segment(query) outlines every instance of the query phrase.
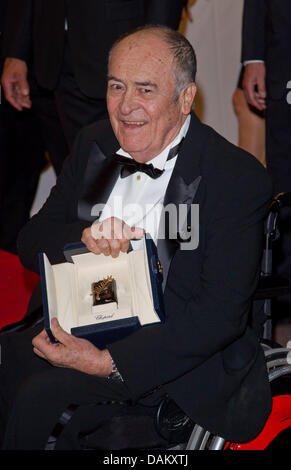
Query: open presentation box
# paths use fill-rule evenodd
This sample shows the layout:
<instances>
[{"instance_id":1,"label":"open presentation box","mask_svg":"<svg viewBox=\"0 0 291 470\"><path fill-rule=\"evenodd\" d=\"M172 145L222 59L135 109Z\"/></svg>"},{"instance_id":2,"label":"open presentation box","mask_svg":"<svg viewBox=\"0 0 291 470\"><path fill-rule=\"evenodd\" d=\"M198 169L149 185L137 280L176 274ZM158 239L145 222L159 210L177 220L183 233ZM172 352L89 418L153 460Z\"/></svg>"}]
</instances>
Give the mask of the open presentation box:
<instances>
[{"instance_id":1,"label":"open presentation box","mask_svg":"<svg viewBox=\"0 0 291 470\"><path fill-rule=\"evenodd\" d=\"M143 240L143 248L119 254L116 259L102 254L96 255L88 251L82 243L67 245L64 250L66 262L52 265L45 253L39 253L40 271L42 288L45 328L51 340L55 341L50 326L51 318L57 317L62 328L69 333L89 340L100 349L104 349L108 344L123 338L142 327L159 322L163 322L165 317L164 311L162 287L162 273L154 242L146 235ZM110 300L102 298L102 293L106 292L103 286L111 288Z\"/></svg>"}]
</instances>

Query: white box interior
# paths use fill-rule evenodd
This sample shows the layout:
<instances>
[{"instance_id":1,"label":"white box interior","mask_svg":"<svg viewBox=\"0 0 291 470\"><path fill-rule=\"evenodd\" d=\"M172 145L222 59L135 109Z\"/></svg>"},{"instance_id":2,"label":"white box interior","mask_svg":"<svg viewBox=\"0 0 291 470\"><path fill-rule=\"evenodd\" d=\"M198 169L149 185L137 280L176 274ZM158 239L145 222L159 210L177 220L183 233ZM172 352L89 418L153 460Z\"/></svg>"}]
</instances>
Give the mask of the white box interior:
<instances>
[{"instance_id":1,"label":"white box interior","mask_svg":"<svg viewBox=\"0 0 291 470\"><path fill-rule=\"evenodd\" d=\"M96 255L91 252L73 256L73 263L68 262L55 265L50 264L48 258L44 254L44 261L48 299L49 317L57 316L62 328L70 333L71 328L138 316L141 326L161 320L154 309L146 248L127 253L120 253L118 258L102 255ZM93 306L93 300L91 289L92 284L108 277L112 276L116 283L117 303L111 303Z\"/></svg>"}]
</instances>

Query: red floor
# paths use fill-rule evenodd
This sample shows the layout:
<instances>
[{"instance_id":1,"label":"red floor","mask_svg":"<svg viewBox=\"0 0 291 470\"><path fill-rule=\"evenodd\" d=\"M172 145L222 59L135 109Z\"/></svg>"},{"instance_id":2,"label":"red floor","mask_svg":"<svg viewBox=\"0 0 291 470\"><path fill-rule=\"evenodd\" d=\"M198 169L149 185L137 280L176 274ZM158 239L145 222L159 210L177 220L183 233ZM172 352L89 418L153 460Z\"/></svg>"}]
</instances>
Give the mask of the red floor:
<instances>
[{"instance_id":1,"label":"red floor","mask_svg":"<svg viewBox=\"0 0 291 470\"><path fill-rule=\"evenodd\" d=\"M2 250L0 250L0 328L6 325L20 320L24 316L31 294L39 279L39 275L24 268L21 264L18 256L9 253Z\"/></svg>"}]
</instances>

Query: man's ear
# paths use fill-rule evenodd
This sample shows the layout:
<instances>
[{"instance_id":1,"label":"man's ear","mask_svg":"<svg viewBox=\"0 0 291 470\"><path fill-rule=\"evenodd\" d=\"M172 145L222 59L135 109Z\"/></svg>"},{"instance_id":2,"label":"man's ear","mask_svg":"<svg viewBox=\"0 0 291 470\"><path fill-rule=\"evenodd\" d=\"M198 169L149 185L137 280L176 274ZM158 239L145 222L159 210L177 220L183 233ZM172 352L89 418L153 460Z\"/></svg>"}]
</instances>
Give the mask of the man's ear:
<instances>
[{"instance_id":1,"label":"man's ear","mask_svg":"<svg viewBox=\"0 0 291 470\"><path fill-rule=\"evenodd\" d=\"M183 114L187 115L191 112L193 104L197 89L195 83L193 82L189 84L188 84L186 88L184 88L182 92L180 97L182 102L182 110Z\"/></svg>"}]
</instances>

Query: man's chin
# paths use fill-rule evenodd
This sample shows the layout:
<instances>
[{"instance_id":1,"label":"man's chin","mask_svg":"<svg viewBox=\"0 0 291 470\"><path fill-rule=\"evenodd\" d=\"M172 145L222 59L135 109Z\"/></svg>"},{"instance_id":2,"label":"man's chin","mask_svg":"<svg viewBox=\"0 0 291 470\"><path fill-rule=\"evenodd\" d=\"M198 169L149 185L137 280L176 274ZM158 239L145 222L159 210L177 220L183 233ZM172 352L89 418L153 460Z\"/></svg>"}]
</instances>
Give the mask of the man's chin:
<instances>
[{"instance_id":1,"label":"man's chin","mask_svg":"<svg viewBox=\"0 0 291 470\"><path fill-rule=\"evenodd\" d=\"M137 161L141 163L147 161L143 158L146 158L146 156L144 156L144 152L142 150L134 148L127 148L122 147L124 151L128 153L130 155Z\"/></svg>"},{"instance_id":2,"label":"man's chin","mask_svg":"<svg viewBox=\"0 0 291 470\"><path fill-rule=\"evenodd\" d=\"M130 154L133 153L137 153L143 154L143 152L146 152L147 148L144 144L145 140L144 138L136 140L138 139L123 138L119 136L121 135L117 135L117 138L122 149L128 153Z\"/></svg>"},{"instance_id":3,"label":"man's chin","mask_svg":"<svg viewBox=\"0 0 291 470\"><path fill-rule=\"evenodd\" d=\"M144 163L153 158L153 156L147 151L148 150L140 147L142 146L130 145L123 144L125 145L123 145L120 143L122 149L134 158L136 161L140 163Z\"/></svg>"}]
</instances>

